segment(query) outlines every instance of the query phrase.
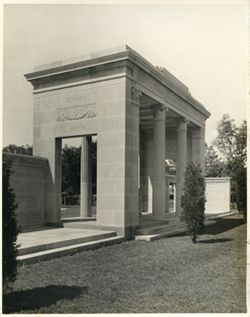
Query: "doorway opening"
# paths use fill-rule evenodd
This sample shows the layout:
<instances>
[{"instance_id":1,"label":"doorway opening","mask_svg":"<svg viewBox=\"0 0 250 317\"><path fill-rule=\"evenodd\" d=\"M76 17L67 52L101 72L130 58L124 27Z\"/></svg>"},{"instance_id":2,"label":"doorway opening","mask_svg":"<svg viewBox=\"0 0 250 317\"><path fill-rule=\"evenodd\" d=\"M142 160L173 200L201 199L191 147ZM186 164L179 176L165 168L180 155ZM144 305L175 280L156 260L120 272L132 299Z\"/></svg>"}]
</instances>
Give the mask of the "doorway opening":
<instances>
[{"instance_id":1,"label":"doorway opening","mask_svg":"<svg viewBox=\"0 0 250 317\"><path fill-rule=\"evenodd\" d=\"M97 135L91 135L89 136L75 137L62 139L61 158L61 219L78 218L83 217L84 214L91 218L96 218L96 209L97 177ZM88 202L88 211L83 210L86 206L86 199ZM84 146L86 139L88 142L88 148ZM86 183L87 185L87 191L86 188Z\"/></svg>"}]
</instances>

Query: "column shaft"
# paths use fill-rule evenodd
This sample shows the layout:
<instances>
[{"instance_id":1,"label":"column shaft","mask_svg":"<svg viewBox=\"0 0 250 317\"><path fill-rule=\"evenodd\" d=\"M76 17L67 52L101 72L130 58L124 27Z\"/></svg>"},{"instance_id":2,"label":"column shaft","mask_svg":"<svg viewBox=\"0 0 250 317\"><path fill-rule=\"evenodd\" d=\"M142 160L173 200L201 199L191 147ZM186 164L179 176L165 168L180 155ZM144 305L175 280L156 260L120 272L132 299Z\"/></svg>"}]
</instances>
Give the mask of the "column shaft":
<instances>
[{"instance_id":1,"label":"column shaft","mask_svg":"<svg viewBox=\"0 0 250 317\"><path fill-rule=\"evenodd\" d=\"M92 214L91 210L92 208L92 195L91 164L90 165L91 158L91 147L90 149L91 143L91 137L83 137L82 139L81 150L81 180L80 211L80 216L83 217L90 217Z\"/></svg>"},{"instance_id":2,"label":"column shaft","mask_svg":"<svg viewBox=\"0 0 250 317\"><path fill-rule=\"evenodd\" d=\"M165 189L166 195L166 206L165 208L166 212L169 212L169 181L167 176L166 178L166 191Z\"/></svg>"},{"instance_id":3,"label":"column shaft","mask_svg":"<svg viewBox=\"0 0 250 317\"><path fill-rule=\"evenodd\" d=\"M164 218L165 214L166 200L165 167L165 110L162 105L158 105L153 107L154 115L153 142L153 162L152 160L153 166L153 217L156 219L160 219Z\"/></svg>"},{"instance_id":4,"label":"column shaft","mask_svg":"<svg viewBox=\"0 0 250 317\"><path fill-rule=\"evenodd\" d=\"M205 128L201 127L197 127L192 130L192 160L195 164L196 163L200 164L202 170L204 173L205 163Z\"/></svg>"},{"instance_id":5,"label":"column shaft","mask_svg":"<svg viewBox=\"0 0 250 317\"><path fill-rule=\"evenodd\" d=\"M177 132L177 161L176 182L176 214L180 214L182 210L181 205L181 197L183 193L184 179L184 174L186 169L187 161L187 121L183 120L179 122Z\"/></svg>"}]
</instances>

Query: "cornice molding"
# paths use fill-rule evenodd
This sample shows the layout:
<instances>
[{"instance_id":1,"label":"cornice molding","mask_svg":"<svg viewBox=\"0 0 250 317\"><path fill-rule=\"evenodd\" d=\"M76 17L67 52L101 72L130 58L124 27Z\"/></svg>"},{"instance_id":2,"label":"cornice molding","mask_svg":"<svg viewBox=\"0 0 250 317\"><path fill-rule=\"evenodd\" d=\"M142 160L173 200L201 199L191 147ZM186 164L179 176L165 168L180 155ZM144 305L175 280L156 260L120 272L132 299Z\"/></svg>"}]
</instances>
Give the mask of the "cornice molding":
<instances>
[{"instance_id":1,"label":"cornice molding","mask_svg":"<svg viewBox=\"0 0 250 317\"><path fill-rule=\"evenodd\" d=\"M35 71L24 75L26 79L34 85L37 80L48 77L67 73L79 70L81 70L111 63L116 63L122 61L129 61L147 73L147 74L155 79L172 91L186 102L202 113L208 118L210 114L202 104L190 95L189 91L181 88L185 85L169 72L169 78L143 57L135 51L126 45L117 49L113 49L106 51L83 56L84 57L49 64L38 67ZM172 77L176 79L171 82ZM136 77L132 80L136 81Z\"/></svg>"}]
</instances>

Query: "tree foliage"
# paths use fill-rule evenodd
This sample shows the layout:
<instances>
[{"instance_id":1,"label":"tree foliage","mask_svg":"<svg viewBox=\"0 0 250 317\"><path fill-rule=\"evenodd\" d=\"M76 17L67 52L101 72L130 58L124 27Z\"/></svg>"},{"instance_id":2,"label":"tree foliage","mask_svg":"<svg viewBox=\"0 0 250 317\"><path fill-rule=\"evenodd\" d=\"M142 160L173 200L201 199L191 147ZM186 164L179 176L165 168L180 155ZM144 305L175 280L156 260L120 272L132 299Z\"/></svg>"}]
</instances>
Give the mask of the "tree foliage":
<instances>
[{"instance_id":1,"label":"tree foliage","mask_svg":"<svg viewBox=\"0 0 250 317\"><path fill-rule=\"evenodd\" d=\"M217 129L217 136L213 143L223 161L225 162L227 170L227 174L232 177L237 169L238 164L246 165L246 139L247 129L245 119L239 127L235 124L235 120L230 118L229 114L225 114L222 118L218 124Z\"/></svg>"},{"instance_id":2,"label":"tree foliage","mask_svg":"<svg viewBox=\"0 0 250 317\"><path fill-rule=\"evenodd\" d=\"M4 291L6 291L15 280L17 272L17 262L16 258L17 254L17 236L20 230L17 224L16 216L15 211L17 207L16 199L15 194L13 190L10 186L11 167L9 163L3 162L2 179L2 192L3 214L3 281Z\"/></svg>"},{"instance_id":3,"label":"tree foliage","mask_svg":"<svg viewBox=\"0 0 250 317\"><path fill-rule=\"evenodd\" d=\"M204 232L204 222L205 218L204 215L206 198L205 195L205 184L204 180L200 166L195 164L192 162L187 165L187 167L184 176L184 192L181 203L182 209L181 220L185 222L193 243L196 243L197 234Z\"/></svg>"},{"instance_id":4,"label":"tree foliage","mask_svg":"<svg viewBox=\"0 0 250 317\"><path fill-rule=\"evenodd\" d=\"M213 141L214 144L219 150L222 156L223 156L227 163L230 162L233 158L236 152L236 144L237 128L234 119L231 119L229 115L228 114L224 114L217 127L217 136L214 142Z\"/></svg>"},{"instance_id":5,"label":"tree foliage","mask_svg":"<svg viewBox=\"0 0 250 317\"><path fill-rule=\"evenodd\" d=\"M243 211L245 217L246 217L247 203L246 165L247 157L247 150L246 146L247 140L247 124L245 119L238 127L235 123L235 120L230 118L229 114L225 114L218 124L217 131L217 136L210 147L207 147L206 158L206 176L212 176L216 177L225 176L231 177L232 192L236 197L237 204L240 211Z\"/></svg>"},{"instance_id":6,"label":"tree foliage","mask_svg":"<svg viewBox=\"0 0 250 317\"><path fill-rule=\"evenodd\" d=\"M33 147L27 144L24 146L25 145L18 146L14 144L11 144L3 148L3 152L16 154L31 155L33 154Z\"/></svg>"},{"instance_id":7,"label":"tree foliage","mask_svg":"<svg viewBox=\"0 0 250 317\"><path fill-rule=\"evenodd\" d=\"M73 146L69 146L65 145L62 151L62 192L67 192L67 194L71 194L73 195L80 194L80 166L81 148L79 147Z\"/></svg>"},{"instance_id":8,"label":"tree foliage","mask_svg":"<svg viewBox=\"0 0 250 317\"><path fill-rule=\"evenodd\" d=\"M62 191L70 195L80 195L80 177L81 151L81 147L69 146L65 145L62 152ZM96 142L92 142L91 148L92 170L92 175L93 193L97 192L96 191L96 146L97 146Z\"/></svg>"},{"instance_id":9,"label":"tree foliage","mask_svg":"<svg viewBox=\"0 0 250 317\"><path fill-rule=\"evenodd\" d=\"M219 155L213 146L207 146L206 144L205 166L205 173L206 177L221 177L226 176L227 170L226 165L223 161L219 156Z\"/></svg>"}]
</instances>

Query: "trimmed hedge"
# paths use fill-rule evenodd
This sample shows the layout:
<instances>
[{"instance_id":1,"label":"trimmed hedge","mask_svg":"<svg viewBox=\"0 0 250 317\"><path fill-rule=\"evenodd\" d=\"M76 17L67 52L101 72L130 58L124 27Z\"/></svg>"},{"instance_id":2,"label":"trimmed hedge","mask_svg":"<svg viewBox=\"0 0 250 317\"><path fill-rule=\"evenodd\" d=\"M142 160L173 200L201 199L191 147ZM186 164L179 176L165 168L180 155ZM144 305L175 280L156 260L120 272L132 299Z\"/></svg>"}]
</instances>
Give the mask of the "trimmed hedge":
<instances>
[{"instance_id":1,"label":"trimmed hedge","mask_svg":"<svg viewBox=\"0 0 250 317\"><path fill-rule=\"evenodd\" d=\"M10 288L12 283L15 281L17 272L17 236L20 231L20 229L17 224L16 216L15 211L18 205L16 202L16 197L14 192L10 185L11 167L10 163L4 162L3 161L2 181L2 189L3 219L2 227L3 237L3 287L4 291Z\"/></svg>"}]
</instances>

